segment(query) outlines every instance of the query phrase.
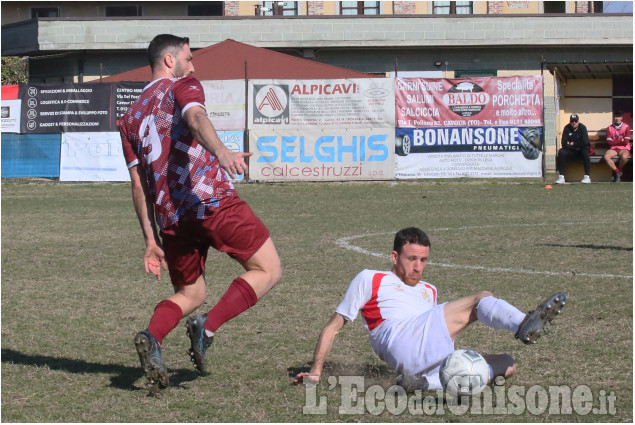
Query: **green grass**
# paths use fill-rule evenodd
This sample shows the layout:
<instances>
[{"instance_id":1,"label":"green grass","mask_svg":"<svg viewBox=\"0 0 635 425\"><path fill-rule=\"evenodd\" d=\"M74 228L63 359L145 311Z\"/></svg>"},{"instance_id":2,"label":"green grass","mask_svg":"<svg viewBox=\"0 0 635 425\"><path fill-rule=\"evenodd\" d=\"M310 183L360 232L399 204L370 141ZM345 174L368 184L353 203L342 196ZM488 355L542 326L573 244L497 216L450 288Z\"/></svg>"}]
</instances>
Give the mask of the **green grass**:
<instances>
[{"instance_id":1,"label":"green grass","mask_svg":"<svg viewBox=\"0 0 635 425\"><path fill-rule=\"evenodd\" d=\"M132 341L134 334L145 327L157 302L172 293L167 274L160 283L145 275L142 261L143 243L127 184L64 184L6 180L2 184L2 422L426 422L624 422L633 420L633 285L632 184L563 185L547 190L540 180L494 181L478 180L399 183L352 183L265 185L239 185L238 191L268 226L283 263L284 276L280 284L257 305L221 328L209 353L210 375L198 376L185 353L188 343L183 323L164 340L163 354L171 375L171 386L157 395L148 389ZM306 388L289 386L293 374L308 367L319 331L337 306L351 279L364 268L390 269L389 258L348 250L337 244L341 238L362 235L349 243L372 253L389 255L395 230L413 225L426 229L432 241L431 259L423 278L439 287L439 303L487 289L527 311L548 295L560 290L568 295L567 305L552 334L530 347L522 345L509 334L476 324L459 337L456 345L485 353L508 352L517 360L519 373L504 386L588 386L596 398L603 391L617 395L616 415L528 413L513 415L446 414L425 416L405 412L395 417L385 410L382 414L339 415L340 385L331 390L325 376L316 393L327 398L327 415L302 415ZM332 348L325 375L365 375L366 387L376 384L389 388L396 376L372 351L360 318L343 329ZM224 255L211 252L207 263L208 299L202 310L210 309L242 269Z\"/></svg>"}]
</instances>

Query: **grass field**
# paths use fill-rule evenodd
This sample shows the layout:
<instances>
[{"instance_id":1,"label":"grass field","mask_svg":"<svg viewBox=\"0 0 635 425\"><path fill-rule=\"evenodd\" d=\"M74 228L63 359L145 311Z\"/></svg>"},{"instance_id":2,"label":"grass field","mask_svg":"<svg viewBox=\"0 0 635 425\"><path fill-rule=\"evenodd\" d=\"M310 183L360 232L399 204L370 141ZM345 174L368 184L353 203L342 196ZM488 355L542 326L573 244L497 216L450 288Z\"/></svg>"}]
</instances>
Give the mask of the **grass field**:
<instances>
[{"instance_id":1,"label":"grass field","mask_svg":"<svg viewBox=\"0 0 635 425\"><path fill-rule=\"evenodd\" d=\"M145 327L157 302L172 292L167 276L159 283L143 273L143 242L127 184L62 184L27 181L2 181L2 422L578 422L632 422L633 418L633 188L631 184L562 185L547 191L542 180L474 181L437 182L258 185L241 184L237 190L269 227L283 263L284 276L279 285L253 308L221 327L209 352L210 375L200 376L194 371L185 352L188 345L183 323L164 340L163 355L171 375L170 387L158 394L150 391L140 369L132 336ZM529 408L484 415L474 408L465 413L445 411L423 416L417 411L384 408L359 414L339 414L344 392L341 375L364 376L365 387L388 389L397 378L372 351L360 318L344 328L335 342L324 377L313 395L326 397L326 414L305 415L303 409L311 395L304 386L290 386L291 376L309 366L318 333L339 302L351 279L364 268L384 270L391 268L388 258L395 230L412 225L424 228L432 239L431 259L423 278L439 287L439 303L487 289L524 310L532 309L545 297L560 290L568 295L567 305L552 332L533 346L524 346L507 333L476 324L459 337L456 346L485 353L508 352L517 360L519 373L496 390L500 392L520 385L539 400L552 386L589 389L592 401L583 403L570 414ZM211 251L208 261L208 299L203 309L211 309L241 268L225 256ZM615 395L614 411L601 407ZM435 392L420 395L434 401Z\"/></svg>"}]
</instances>

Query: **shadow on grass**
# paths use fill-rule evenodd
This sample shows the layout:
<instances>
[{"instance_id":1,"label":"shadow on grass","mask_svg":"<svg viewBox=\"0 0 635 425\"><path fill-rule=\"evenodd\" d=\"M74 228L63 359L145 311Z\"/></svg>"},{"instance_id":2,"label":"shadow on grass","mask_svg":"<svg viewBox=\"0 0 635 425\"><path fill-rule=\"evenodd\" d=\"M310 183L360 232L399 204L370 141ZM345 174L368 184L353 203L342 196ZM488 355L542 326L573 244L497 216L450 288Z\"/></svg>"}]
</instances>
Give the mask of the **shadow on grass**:
<instances>
[{"instance_id":1,"label":"shadow on grass","mask_svg":"<svg viewBox=\"0 0 635 425\"><path fill-rule=\"evenodd\" d=\"M633 251L633 247L629 247L611 246L605 245L583 244L575 245L557 244L551 243L549 244L538 244L544 246L556 247L571 248L578 248L598 250L604 250L625 251Z\"/></svg>"},{"instance_id":2,"label":"shadow on grass","mask_svg":"<svg viewBox=\"0 0 635 425\"><path fill-rule=\"evenodd\" d=\"M82 374L91 373L110 374L111 387L127 390L143 390L148 389L135 384L143 375L142 367L134 367L112 364L94 363L79 359L60 358L42 355L30 355L9 349L1 349L2 363L6 363L39 367L47 367L53 370ZM198 372L187 369L179 369L175 370L168 370L173 373L170 376L170 387L181 387L183 383L192 381L201 376Z\"/></svg>"},{"instance_id":3,"label":"shadow on grass","mask_svg":"<svg viewBox=\"0 0 635 425\"><path fill-rule=\"evenodd\" d=\"M384 364L365 364L359 365L342 364L330 362L325 362L322 373L322 377L329 376L364 376L366 380L372 384L376 381L382 381L396 383L398 375L390 368ZM288 377L295 378L297 374L310 371L312 362L309 362L302 366L287 367Z\"/></svg>"}]
</instances>

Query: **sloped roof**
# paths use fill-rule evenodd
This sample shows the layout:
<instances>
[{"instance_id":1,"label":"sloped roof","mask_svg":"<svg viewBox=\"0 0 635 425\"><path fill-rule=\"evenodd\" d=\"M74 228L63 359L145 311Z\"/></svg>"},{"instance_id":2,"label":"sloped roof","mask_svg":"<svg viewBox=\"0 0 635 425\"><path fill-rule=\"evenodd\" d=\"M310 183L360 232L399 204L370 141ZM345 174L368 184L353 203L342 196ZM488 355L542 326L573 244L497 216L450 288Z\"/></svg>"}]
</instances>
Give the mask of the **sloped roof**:
<instances>
[{"instance_id":1,"label":"sloped roof","mask_svg":"<svg viewBox=\"0 0 635 425\"><path fill-rule=\"evenodd\" d=\"M377 76L317 62L253 46L230 39L228 39L211 46L194 51L192 60L195 70L194 76L199 80L222 80L245 79L245 61L247 61L247 75L249 79L330 79L353 78L376 78ZM151 77L150 65L110 76L96 81L105 82L134 81L149 81Z\"/></svg>"}]
</instances>

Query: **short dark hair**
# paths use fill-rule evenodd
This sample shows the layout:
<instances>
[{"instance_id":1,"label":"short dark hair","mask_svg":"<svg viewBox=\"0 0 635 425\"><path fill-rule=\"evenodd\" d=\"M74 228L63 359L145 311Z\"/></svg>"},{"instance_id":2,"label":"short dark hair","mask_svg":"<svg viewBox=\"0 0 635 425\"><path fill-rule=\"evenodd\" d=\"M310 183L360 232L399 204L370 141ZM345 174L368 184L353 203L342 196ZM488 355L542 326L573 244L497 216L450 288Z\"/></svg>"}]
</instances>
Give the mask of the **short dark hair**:
<instances>
[{"instance_id":1,"label":"short dark hair","mask_svg":"<svg viewBox=\"0 0 635 425\"><path fill-rule=\"evenodd\" d=\"M397 253L401 253L403 246L410 243L427 247L431 247L430 241L428 237L425 232L418 228L414 227L409 227L401 230L396 233L393 246L393 250L397 252Z\"/></svg>"},{"instance_id":2,"label":"short dark hair","mask_svg":"<svg viewBox=\"0 0 635 425\"><path fill-rule=\"evenodd\" d=\"M623 112L621 110L617 110L616 112L615 110L614 117L623 117Z\"/></svg>"},{"instance_id":3,"label":"short dark hair","mask_svg":"<svg viewBox=\"0 0 635 425\"><path fill-rule=\"evenodd\" d=\"M170 34L158 34L150 43L148 49L148 58L151 68L154 69L156 65L160 63L167 51L175 55L184 45L189 45L189 37L180 37Z\"/></svg>"}]
</instances>

